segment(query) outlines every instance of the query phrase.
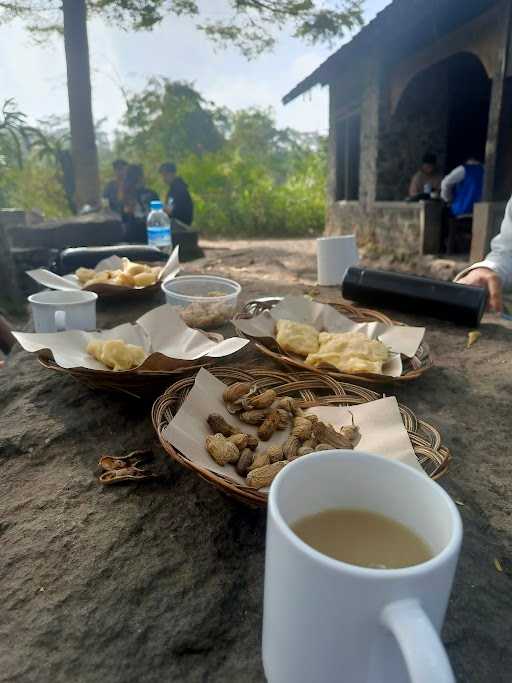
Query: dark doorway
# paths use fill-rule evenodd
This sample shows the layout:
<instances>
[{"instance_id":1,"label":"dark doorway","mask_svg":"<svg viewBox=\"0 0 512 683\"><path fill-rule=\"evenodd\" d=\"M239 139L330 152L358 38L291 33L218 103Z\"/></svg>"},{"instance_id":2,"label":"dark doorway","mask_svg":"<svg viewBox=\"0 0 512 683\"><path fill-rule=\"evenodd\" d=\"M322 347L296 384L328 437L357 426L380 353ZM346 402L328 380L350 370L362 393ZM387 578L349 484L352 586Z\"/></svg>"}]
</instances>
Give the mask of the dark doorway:
<instances>
[{"instance_id":1,"label":"dark doorway","mask_svg":"<svg viewBox=\"0 0 512 683\"><path fill-rule=\"evenodd\" d=\"M491 81L478 58L470 54L464 53L451 58L446 63L449 73L450 106L448 123L446 157L446 168L447 172L466 161L469 156L475 156L481 161L485 161L485 155L491 94Z\"/></svg>"}]
</instances>

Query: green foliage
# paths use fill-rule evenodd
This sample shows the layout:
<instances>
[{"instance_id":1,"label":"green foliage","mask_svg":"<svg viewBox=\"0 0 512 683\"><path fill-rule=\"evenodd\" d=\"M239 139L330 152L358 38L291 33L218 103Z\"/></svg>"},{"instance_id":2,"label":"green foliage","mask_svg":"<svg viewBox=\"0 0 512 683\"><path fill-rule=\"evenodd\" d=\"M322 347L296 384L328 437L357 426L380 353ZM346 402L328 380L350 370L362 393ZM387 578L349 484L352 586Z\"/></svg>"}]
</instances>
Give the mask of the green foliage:
<instances>
[{"instance_id":1,"label":"green foliage","mask_svg":"<svg viewBox=\"0 0 512 683\"><path fill-rule=\"evenodd\" d=\"M362 0L332 0L326 3L320 0L225 0L227 19L216 19L217 12L209 12L206 2L200 3L196 0L87 0L89 15L97 14L118 26L139 30L149 30L162 21L166 15L186 16L194 18L197 27L219 46L236 45L244 55L251 58L273 47L281 30L285 28L291 30L292 34L311 43L339 40L346 31L350 31L362 24ZM0 0L0 22L15 18L24 18L29 22L27 28L43 38L51 31L62 31L61 0Z\"/></svg>"},{"instance_id":2,"label":"green foliage","mask_svg":"<svg viewBox=\"0 0 512 683\"><path fill-rule=\"evenodd\" d=\"M196 224L203 233L233 237L307 235L321 232L324 225L325 201L325 139L313 134L303 134L293 130L276 128L271 111L255 108L234 112L216 109L211 103L206 103L190 84L151 80L144 91L128 99L123 131L118 137L115 146L116 155L144 165L147 185L163 194L165 190L157 171L162 160L173 160L179 164L179 172L189 184L196 206Z\"/></svg>"},{"instance_id":3,"label":"green foliage","mask_svg":"<svg viewBox=\"0 0 512 683\"><path fill-rule=\"evenodd\" d=\"M191 153L199 154L219 149L223 141L223 137L217 126L216 120L222 116L211 107L191 85L184 82L172 82L167 79L152 78L141 93L132 95L127 101L127 110L122 122L125 132L119 135L116 147L129 157L138 159L144 153L152 157L156 151L160 158L177 159Z\"/></svg>"},{"instance_id":4,"label":"green foliage","mask_svg":"<svg viewBox=\"0 0 512 683\"><path fill-rule=\"evenodd\" d=\"M164 195L165 189L157 169L164 160L175 160L178 164L180 173L188 183L195 202L196 213L195 224L204 235L234 237L280 237L318 234L323 230L325 205L326 140L318 135L277 128L270 110L254 108L233 112L208 104L190 84L151 80L145 90L128 98L127 113L112 149L101 135L100 164L104 183L112 176L111 161L119 156L144 166L147 186ZM53 117L44 121L23 152L23 165L11 164L0 169L0 206L15 206L28 209L37 208L50 218L70 214L69 171L66 166L69 138L67 121Z\"/></svg>"}]
</instances>

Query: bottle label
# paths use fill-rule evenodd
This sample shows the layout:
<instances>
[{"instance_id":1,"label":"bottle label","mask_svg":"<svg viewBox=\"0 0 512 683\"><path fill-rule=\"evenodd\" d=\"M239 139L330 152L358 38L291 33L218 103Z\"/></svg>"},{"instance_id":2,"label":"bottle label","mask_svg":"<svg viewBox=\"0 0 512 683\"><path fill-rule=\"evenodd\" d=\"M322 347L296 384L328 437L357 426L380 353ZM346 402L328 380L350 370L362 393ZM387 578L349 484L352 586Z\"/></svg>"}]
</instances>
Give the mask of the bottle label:
<instances>
[{"instance_id":1,"label":"bottle label","mask_svg":"<svg viewBox=\"0 0 512 683\"><path fill-rule=\"evenodd\" d=\"M153 227L148 227L147 230L148 245L153 246L161 247L170 246L171 242L171 235L170 228L165 226L162 227L158 226Z\"/></svg>"}]
</instances>

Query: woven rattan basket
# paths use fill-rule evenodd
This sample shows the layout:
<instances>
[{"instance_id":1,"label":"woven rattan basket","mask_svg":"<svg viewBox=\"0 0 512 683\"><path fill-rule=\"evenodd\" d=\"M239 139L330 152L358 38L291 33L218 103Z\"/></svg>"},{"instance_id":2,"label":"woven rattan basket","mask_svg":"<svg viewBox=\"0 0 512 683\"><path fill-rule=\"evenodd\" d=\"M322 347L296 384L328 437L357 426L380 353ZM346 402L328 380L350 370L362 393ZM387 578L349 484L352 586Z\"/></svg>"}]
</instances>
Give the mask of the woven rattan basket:
<instances>
[{"instance_id":1,"label":"woven rattan basket","mask_svg":"<svg viewBox=\"0 0 512 683\"><path fill-rule=\"evenodd\" d=\"M283 365L291 367L295 370L312 372L323 376L327 375L339 381L360 382L367 384L380 385L394 383L401 383L414 380L421 376L433 365L428 344L422 342L413 358L403 358L403 371L401 376L397 378L368 373L350 374L327 368L314 368L295 358L291 357L282 351L274 340L260 340L250 337L237 327L236 321L240 319L249 319L269 310L281 300L279 299L267 299L248 302L233 321L239 336L250 338L254 341L257 349L266 356ZM355 307L345 303L321 301L332 306L339 312L355 322L381 322L389 326L401 324L379 312L369 309Z\"/></svg>"},{"instance_id":2,"label":"woven rattan basket","mask_svg":"<svg viewBox=\"0 0 512 683\"><path fill-rule=\"evenodd\" d=\"M157 369L145 370L137 369L121 372L117 372L110 370L98 370L80 367L74 368L64 368L56 363L50 351L45 350L38 353L39 363L45 368L71 377L92 389L114 392L135 398L153 399L160 394L178 377L194 374L202 367L210 367L215 363L215 359L205 358L194 361L174 361L176 367L167 367L163 369ZM211 340L218 343L223 340L223 336L217 333L204 332Z\"/></svg>"},{"instance_id":3,"label":"woven rattan basket","mask_svg":"<svg viewBox=\"0 0 512 683\"><path fill-rule=\"evenodd\" d=\"M176 378L195 374L201 367L210 367L215 362L211 359L205 359L201 361L189 362L180 367L173 370L159 371L145 371L135 370L126 372L102 371L85 368L64 368L58 365L49 354L42 352L38 355L39 364L48 369L69 376L92 389L118 393L138 399L153 399L168 387Z\"/></svg>"},{"instance_id":4,"label":"woven rattan basket","mask_svg":"<svg viewBox=\"0 0 512 683\"><path fill-rule=\"evenodd\" d=\"M247 381L256 383L260 389L272 388L281 396L293 396L300 399L304 408L329 405L347 406L369 402L383 398L379 393L358 386L341 383L326 375L321 376L310 372L293 374L269 371L265 369L246 371L227 367L210 369L212 374L227 385L240 381ZM247 504L265 506L267 502L267 493L242 486L231 479L213 472L208 469L193 462L174 448L165 438L163 432L168 425L194 385L195 377L186 377L170 386L160 398L154 403L152 411L152 421L162 446L168 455L182 465L192 470L202 478L224 492ZM440 477L446 472L451 455L448 449L442 444L439 432L431 425L417 418L412 411L400 404L400 412L419 463L431 478L436 479Z\"/></svg>"}]
</instances>

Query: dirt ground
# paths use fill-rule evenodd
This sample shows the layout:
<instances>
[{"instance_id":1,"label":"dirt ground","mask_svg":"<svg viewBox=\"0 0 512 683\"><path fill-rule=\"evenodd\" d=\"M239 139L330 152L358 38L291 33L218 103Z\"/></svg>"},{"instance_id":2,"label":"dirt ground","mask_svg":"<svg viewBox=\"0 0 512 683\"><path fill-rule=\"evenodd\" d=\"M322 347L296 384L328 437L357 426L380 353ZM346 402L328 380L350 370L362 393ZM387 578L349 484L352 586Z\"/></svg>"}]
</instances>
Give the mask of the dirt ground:
<instances>
[{"instance_id":1,"label":"dirt ground","mask_svg":"<svg viewBox=\"0 0 512 683\"><path fill-rule=\"evenodd\" d=\"M236 504L162 455L149 418L150 405L92 391L41 367L26 353L16 349L0 372L0 592L3 601L0 623L0 681L12 683L149 683L165 681L200 683L256 683L264 680L260 660L260 642L265 513ZM446 323L397 315L402 320L428 325L427 337L436 366L417 382L387 391L437 427L454 455L451 468L441 483L458 503L465 529L463 549L443 637L459 683L508 683L512 678L512 482L511 467L512 325L489 315L481 326L482 338L470 349L466 349L467 330ZM315 284L314 246L311 240L278 243L207 244L207 258L187 265L184 271L215 273L232 277L243 284L245 298L311 291ZM96 462L102 453L117 453L153 445L162 479L157 482L103 490L96 481ZM135 306L99 306L99 326L109 326L134 319L160 302L157 298ZM249 366L250 356L237 359L238 364Z\"/></svg>"}]
</instances>

